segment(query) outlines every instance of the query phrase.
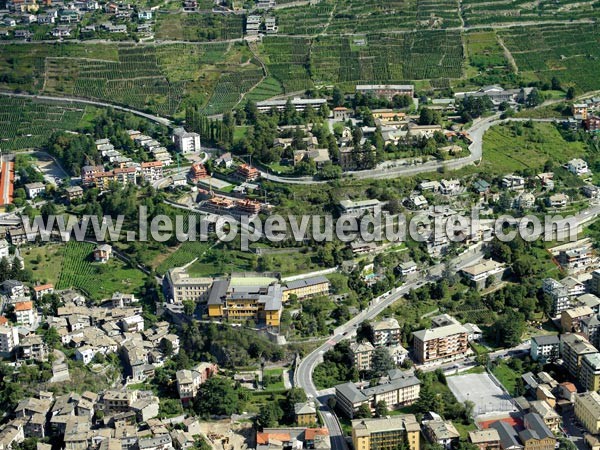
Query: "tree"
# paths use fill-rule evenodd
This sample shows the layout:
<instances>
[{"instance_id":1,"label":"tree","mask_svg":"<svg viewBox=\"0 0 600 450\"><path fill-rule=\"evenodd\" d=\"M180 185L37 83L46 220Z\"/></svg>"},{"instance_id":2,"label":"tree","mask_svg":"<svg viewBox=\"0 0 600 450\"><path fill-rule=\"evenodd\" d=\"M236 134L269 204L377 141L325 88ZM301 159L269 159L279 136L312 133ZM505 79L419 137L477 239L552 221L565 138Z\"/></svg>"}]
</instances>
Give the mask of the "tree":
<instances>
[{"instance_id":1,"label":"tree","mask_svg":"<svg viewBox=\"0 0 600 450\"><path fill-rule=\"evenodd\" d=\"M55 327L49 327L44 331L43 336L43 340L51 349L57 348L61 341L60 334L59 336L58 332Z\"/></svg>"},{"instance_id":2,"label":"tree","mask_svg":"<svg viewBox=\"0 0 600 450\"><path fill-rule=\"evenodd\" d=\"M540 105L543 101L543 99L540 93L537 89L538 88L533 88L532 90L527 97L525 103L527 107L535 107Z\"/></svg>"},{"instance_id":3,"label":"tree","mask_svg":"<svg viewBox=\"0 0 600 450\"><path fill-rule=\"evenodd\" d=\"M188 316L192 316L194 313L196 305L194 301L192 300L184 300L183 303L184 314Z\"/></svg>"},{"instance_id":4,"label":"tree","mask_svg":"<svg viewBox=\"0 0 600 450\"><path fill-rule=\"evenodd\" d=\"M375 407L375 414L377 418L385 417L387 416L389 411L388 410L387 404L385 400L381 400L379 401L378 401Z\"/></svg>"},{"instance_id":5,"label":"tree","mask_svg":"<svg viewBox=\"0 0 600 450\"><path fill-rule=\"evenodd\" d=\"M390 355L388 350L384 347L377 347L373 353L372 359L371 370L374 377L378 377L382 376L395 367L394 361Z\"/></svg>"},{"instance_id":6,"label":"tree","mask_svg":"<svg viewBox=\"0 0 600 450\"><path fill-rule=\"evenodd\" d=\"M344 96L341 90L336 86L333 88L332 95L332 103L334 107L338 107L343 105L344 103Z\"/></svg>"},{"instance_id":7,"label":"tree","mask_svg":"<svg viewBox=\"0 0 600 450\"><path fill-rule=\"evenodd\" d=\"M362 403L364 404L361 404L357 411L354 415L354 417L358 419L365 418L371 418L372 416L371 410L368 404L366 403Z\"/></svg>"},{"instance_id":8,"label":"tree","mask_svg":"<svg viewBox=\"0 0 600 450\"><path fill-rule=\"evenodd\" d=\"M575 98L575 88L572 86L568 88L566 92L566 98L567 100L571 100Z\"/></svg>"},{"instance_id":9,"label":"tree","mask_svg":"<svg viewBox=\"0 0 600 450\"><path fill-rule=\"evenodd\" d=\"M262 405L256 418L256 423L259 428L265 428L277 426L279 422L283 417L283 412L277 402L268 402Z\"/></svg>"},{"instance_id":10,"label":"tree","mask_svg":"<svg viewBox=\"0 0 600 450\"><path fill-rule=\"evenodd\" d=\"M561 84L559 79L558 78L554 76L551 80L551 89L554 90L562 90Z\"/></svg>"},{"instance_id":11,"label":"tree","mask_svg":"<svg viewBox=\"0 0 600 450\"><path fill-rule=\"evenodd\" d=\"M169 339L163 338L160 343L160 348L164 355L168 357L172 356L173 350L173 345L171 341Z\"/></svg>"},{"instance_id":12,"label":"tree","mask_svg":"<svg viewBox=\"0 0 600 450\"><path fill-rule=\"evenodd\" d=\"M217 377L211 377L201 386L197 401L194 402L194 408L198 414L206 417L212 415L225 415L229 416L239 411L239 397L232 383L229 379Z\"/></svg>"},{"instance_id":13,"label":"tree","mask_svg":"<svg viewBox=\"0 0 600 450\"><path fill-rule=\"evenodd\" d=\"M423 414L433 410L436 400L436 395L431 386L432 385L428 382L423 383L420 391L419 398L415 404L416 410Z\"/></svg>"},{"instance_id":14,"label":"tree","mask_svg":"<svg viewBox=\"0 0 600 450\"><path fill-rule=\"evenodd\" d=\"M513 347L517 345L521 342L521 337L525 329L525 322L522 314L511 309L508 309L494 324L492 328L496 336L496 343L508 347Z\"/></svg>"}]
</instances>

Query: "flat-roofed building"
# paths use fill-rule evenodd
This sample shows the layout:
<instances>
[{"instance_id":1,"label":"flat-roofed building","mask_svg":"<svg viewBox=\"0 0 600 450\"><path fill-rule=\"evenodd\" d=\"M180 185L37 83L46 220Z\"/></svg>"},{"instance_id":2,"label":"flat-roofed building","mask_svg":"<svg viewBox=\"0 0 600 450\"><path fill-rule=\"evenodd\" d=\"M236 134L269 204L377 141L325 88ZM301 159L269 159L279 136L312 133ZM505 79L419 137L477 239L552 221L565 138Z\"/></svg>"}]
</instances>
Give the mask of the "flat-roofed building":
<instances>
[{"instance_id":1,"label":"flat-roofed building","mask_svg":"<svg viewBox=\"0 0 600 450\"><path fill-rule=\"evenodd\" d=\"M318 111L322 104L326 104L326 99L320 98L303 98L295 97L289 100L291 105L296 111L304 111L309 106ZM257 109L261 112L267 112L273 109L280 111L284 110L288 101L287 99L277 99L275 100L268 100L256 102Z\"/></svg>"},{"instance_id":2,"label":"flat-roofed building","mask_svg":"<svg viewBox=\"0 0 600 450\"><path fill-rule=\"evenodd\" d=\"M492 276L501 279L506 267L503 263L497 262L493 260L485 260L478 263L462 269L461 272L465 278L479 288L484 288L488 279Z\"/></svg>"},{"instance_id":3,"label":"flat-roofed building","mask_svg":"<svg viewBox=\"0 0 600 450\"><path fill-rule=\"evenodd\" d=\"M396 318L387 318L373 323L372 322L371 327L373 331L373 344L376 346L392 346L400 344L401 336L401 328Z\"/></svg>"},{"instance_id":4,"label":"flat-roofed building","mask_svg":"<svg viewBox=\"0 0 600 450\"><path fill-rule=\"evenodd\" d=\"M580 372L579 380L582 386L587 390L592 391L596 391L600 390L600 353L591 353L583 356Z\"/></svg>"},{"instance_id":5,"label":"flat-roofed building","mask_svg":"<svg viewBox=\"0 0 600 450\"><path fill-rule=\"evenodd\" d=\"M576 306L578 307L567 309L561 313L561 328L563 332L577 332L581 331L581 321L588 318L592 317L593 311L590 307L586 306Z\"/></svg>"},{"instance_id":6,"label":"flat-roofed building","mask_svg":"<svg viewBox=\"0 0 600 450\"><path fill-rule=\"evenodd\" d=\"M539 336L535 336L531 338L531 345L530 352L531 358L535 361L540 361L545 362L545 361L558 359L560 352L560 341L558 335L543 335Z\"/></svg>"},{"instance_id":7,"label":"flat-roofed building","mask_svg":"<svg viewBox=\"0 0 600 450\"><path fill-rule=\"evenodd\" d=\"M413 333L414 340L413 347L417 359L421 364L440 359L454 357L465 354L469 350L468 341L468 330L463 326L457 323L453 323L446 325L419 331Z\"/></svg>"},{"instance_id":8,"label":"flat-roofed building","mask_svg":"<svg viewBox=\"0 0 600 450\"><path fill-rule=\"evenodd\" d=\"M173 268L168 271L164 278L163 283L167 295L175 303L181 303L187 300L198 302L205 302L208 300L210 289L213 283L213 279L208 277L196 277L190 276L185 268Z\"/></svg>"},{"instance_id":9,"label":"flat-roofed building","mask_svg":"<svg viewBox=\"0 0 600 450\"><path fill-rule=\"evenodd\" d=\"M389 100L398 95L405 95L410 97L414 97L414 85L397 85L376 84L372 85L356 85L356 92L365 95L372 95L378 97L383 97Z\"/></svg>"},{"instance_id":10,"label":"flat-roofed building","mask_svg":"<svg viewBox=\"0 0 600 450\"><path fill-rule=\"evenodd\" d=\"M489 429L478 430L469 432L469 441L473 444L477 446L481 450L500 450L500 438L497 430L493 428L487 428Z\"/></svg>"},{"instance_id":11,"label":"flat-roofed building","mask_svg":"<svg viewBox=\"0 0 600 450\"><path fill-rule=\"evenodd\" d=\"M377 450L386 448L393 449L406 444L409 450L420 450L420 437L421 429L414 415L407 414L374 419L358 419L352 421L352 439L355 450Z\"/></svg>"},{"instance_id":12,"label":"flat-roofed building","mask_svg":"<svg viewBox=\"0 0 600 450\"><path fill-rule=\"evenodd\" d=\"M364 213L373 213L377 208L381 208L381 202L376 199L369 199L367 200L354 201L350 200L344 200L340 201L340 205L342 214L349 215L360 215Z\"/></svg>"},{"instance_id":13,"label":"flat-roofed building","mask_svg":"<svg viewBox=\"0 0 600 450\"><path fill-rule=\"evenodd\" d=\"M597 353L597 349L582 336L572 333L561 334L561 356L564 362L564 366L573 377L578 377L584 355L593 353Z\"/></svg>"},{"instance_id":14,"label":"flat-roofed building","mask_svg":"<svg viewBox=\"0 0 600 450\"><path fill-rule=\"evenodd\" d=\"M594 435L600 433L600 395L595 391L591 391L575 395L575 403L574 407L575 415L589 433L594 434Z\"/></svg>"}]
</instances>

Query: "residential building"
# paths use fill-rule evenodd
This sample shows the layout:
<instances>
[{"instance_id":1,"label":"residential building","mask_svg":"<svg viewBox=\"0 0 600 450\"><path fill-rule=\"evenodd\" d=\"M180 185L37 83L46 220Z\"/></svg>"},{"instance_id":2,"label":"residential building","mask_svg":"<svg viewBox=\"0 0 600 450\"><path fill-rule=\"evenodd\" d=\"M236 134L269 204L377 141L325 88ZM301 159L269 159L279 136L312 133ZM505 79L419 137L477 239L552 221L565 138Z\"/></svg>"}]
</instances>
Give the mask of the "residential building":
<instances>
[{"instance_id":1,"label":"residential building","mask_svg":"<svg viewBox=\"0 0 600 450\"><path fill-rule=\"evenodd\" d=\"M142 162L140 168L141 166L141 173L143 179L149 182L160 180L163 176L163 161L149 161L147 162Z\"/></svg>"},{"instance_id":2,"label":"residential building","mask_svg":"<svg viewBox=\"0 0 600 450\"><path fill-rule=\"evenodd\" d=\"M347 215L356 216L366 214L374 214L374 212L382 206L380 201L376 199L370 199L368 200L355 201L349 200L344 200L340 201L340 207L342 215Z\"/></svg>"},{"instance_id":3,"label":"residential building","mask_svg":"<svg viewBox=\"0 0 600 450\"><path fill-rule=\"evenodd\" d=\"M401 328L396 318L387 318L371 324L371 327L373 331L373 343L376 347L385 346L394 346L400 344L401 334Z\"/></svg>"},{"instance_id":4,"label":"residential building","mask_svg":"<svg viewBox=\"0 0 600 450\"><path fill-rule=\"evenodd\" d=\"M6 322L0 326L0 354L4 357L10 356L13 351L19 344L19 336L17 327L10 326Z\"/></svg>"},{"instance_id":5,"label":"residential building","mask_svg":"<svg viewBox=\"0 0 600 450\"><path fill-rule=\"evenodd\" d=\"M453 195L457 194L460 190L461 185L459 179L453 179L447 180L444 179L440 181L439 192L443 195Z\"/></svg>"},{"instance_id":6,"label":"residential building","mask_svg":"<svg viewBox=\"0 0 600 450\"><path fill-rule=\"evenodd\" d=\"M560 315L563 311L570 308L571 304L570 298L568 293L568 289L559 282L551 278L547 278L543 280L542 289L544 293L550 296L552 300L552 316Z\"/></svg>"},{"instance_id":7,"label":"residential building","mask_svg":"<svg viewBox=\"0 0 600 450\"><path fill-rule=\"evenodd\" d=\"M408 276L417 273L418 269L417 265L414 261L410 260L405 262L400 263L397 267L397 271L403 276Z\"/></svg>"},{"instance_id":8,"label":"residential building","mask_svg":"<svg viewBox=\"0 0 600 450\"><path fill-rule=\"evenodd\" d=\"M105 391L102 397L105 412L112 413L127 412L138 397L138 391L134 390L120 390L110 389Z\"/></svg>"},{"instance_id":9,"label":"residential building","mask_svg":"<svg viewBox=\"0 0 600 450\"><path fill-rule=\"evenodd\" d=\"M513 190L514 191L523 190L525 186L525 180L523 177L512 174L504 176L501 182L501 187L505 189Z\"/></svg>"},{"instance_id":10,"label":"residential building","mask_svg":"<svg viewBox=\"0 0 600 450\"><path fill-rule=\"evenodd\" d=\"M566 310L561 313L561 328L563 332L581 332L581 324L582 320L589 318L593 316L593 311L590 307L586 306L577 306L577 307Z\"/></svg>"},{"instance_id":11,"label":"residential building","mask_svg":"<svg viewBox=\"0 0 600 450\"><path fill-rule=\"evenodd\" d=\"M329 433L326 428L315 428L294 427L290 428L264 428L262 432L257 432L256 436L257 450L275 450L284 448L287 449L318 449L327 450L331 449L331 443Z\"/></svg>"},{"instance_id":12,"label":"residential building","mask_svg":"<svg viewBox=\"0 0 600 450\"><path fill-rule=\"evenodd\" d=\"M65 189L66 197L67 195L67 200L71 203L76 200L81 200L83 197L84 192L82 187L78 186L73 186Z\"/></svg>"},{"instance_id":13,"label":"residential building","mask_svg":"<svg viewBox=\"0 0 600 450\"><path fill-rule=\"evenodd\" d=\"M260 172L255 168L247 164L241 164L238 168L236 172L236 176L246 182L250 182L255 181L260 177Z\"/></svg>"},{"instance_id":14,"label":"residential building","mask_svg":"<svg viewBox=\"0 0 600 450\"><path fill-rule=\"evenodd\" d=\"M558 255L558 260L562 267L572 272L578 269L586 269L591 264L593 255L591 247L587 245L581 247L568 249L569 250L561 250Z\"/></svg>"},{"instance_id":15,"label":"residential building","mask_svg":"<svg viewBox=\"0 0 600 450\"><path fill-rule=\"evenodd\" d=\"M583 295L577 294L576 303L583 306L587 306L591 308L594 313L596 314L600 313L600 299L596 295L587 293L585 294L582 292ZM582 284L583 287L583 283Z\"/></svg>"},{"instance_id":16,"label":"residential building","mask_svg":"<svg viewBox=\"0 0 600 450\"><path fill-rule=\"evenodd\" d=\"M283 301L287 302L292 294L299 300L316 296L325 296L329 294L331 284L328 279L323 276L317 276L288 282L283 286Z\"/></svg>"},{"instance_id":17,"label":"residential building","mask_svg":"<svg viewBox=\"0 0 600 450\"><path fill-rule=\"evenodd\" d=\"M36 183L30 183L25 185L26 194L29 199L33 199L45 191L45 186L43 183L39 182L34 182Z\"/></svg>"},{"instance_id":18,"label":"residential building","mask_svg":"<svg viewBox=\"0 0 600 450\"><path fill-rule=\"evenodd\" d=\"M595 435L600 433L600 395L595 391L591 391L575 395L575 401L574 410L576 418L578 419L588 432Z\"/></svg>"},{"instance_id":19,"label":"residential building","mask_svg":"<svg viewBox=\"0 0 600 450\"><path fill-rule=\"evenodd\" d=\"M48 350L40 335L31 334L21 339L18 348L18 359L29 360L30 359L41 362L46 361L48 356Z\"/></svg>"},{"instance_id":20,"label":"residential building","mask_svg":"<svg viewBox=\"0 0 600 450\"><path fill-rule=\"evenodd\" d=\"M502 263L489 259L491 260L484 260L476 264L461 269L461 272L466 279L472 283L478 288L485 288L489 278L493 277L497 280L501 279L507 267Z\"/></svg>"},{"instance_id":21,"label":"residential building","mask_svg":"<svg viewBox=\"0 0 600 450\"><path fill-rule=\"evenodd\" d=\"M460 435L456 428L451 421L446 421L438 417L432 420L426 420L422 421L424 434L431 444L438 444L446 450L452 449L458 442Z\"/></svg>"},{"instance_id":22,"label":"residential building","mask_svg":"<svg viewBox=\"0 0 600 450\"><path fill-rule=\"evenodd\" d=\"M14 307L14 311L16 318L16 323L21 326L26 327L35 327L37 324L37 313L32 301L22 301L16 303Z\"/></svg>"},{"instance_id":23,"label":"residential building","mask_svg":"<svg viewBox=\"0 0 600 450\"><path fill-rule=\"evenodd\" d=\"M112 247L108 244L98 244L93 253L94 261L101 263L107 263L112 255Z\"/></svg>"},{"instance_id":24,"label":"residential building","mask_svg":"<svg viewBox=\"0 0 600 450\"><path fill-rule=\"evenodd\" d=\"M572 333L569 333L560 335L560 340L561 356L564 362L564 366L573 377L578 377L584 355L598 352L597 349L582 336Z\"/></svg>"},{"instance_id":25,"label":"residential building","mask_svg":"<svg viewBox=\"0 0 600 450\"><path fill-rule=\"evenodd\" d=\"M193 277L188 274L185 268L173 268L168 271L163 280L163 286L165 291L165 295L175 303L180 304L187 300L191 300L197 302L206 302L209 297L210 288L213 283L213 279L206 277Z\"/></svg>"},{"instance_id":26,"label":"residential building","mask_svg":"<svg viewBox=\"0 0 600 450\"><path fill-rule=\"evenodd\" d=\"M546 401L537 400L529 402L530 407L530 411L537 414L542 418L549 429L554 433L558 433L560 429L561 421L561 417Z\"/></svg>"},{"instance_id":27,"label":"residential building","mask_svg":"<svg viewBox=\"0 0 600 450\"><path fill-rule=\"evenodd\" d=\"M54 291L54 285L52 284L44 284L42 285L34 286L33 289L35 300L39 300L38 301L42 299L44 295L52 294Z\"/></svg>"},{"instance_id":28,"label":"residential building","mask_svg":"<svg viewBox=\"0 0 600 450\"><path fill-rule=\"evenodd\" d=\"M420 381L414 376L400 370L395 369L388 372L388 376L385 381L376 385L361 389L351 382L335 386L335 391L338 407L347 417L352 418L362 404L367 404L373 410L379 401L385 401L388 408L393 409L412 404L418 400L420 391Z\"/></svg>"},{"instance_id":29,"label":"residential building","mask_svg":"<svg viewBox=\"0 0 600 450\"><path fill-rule=\"evenodd\" d=\"M421 429L414 415L407 414L373 419L357 419L352 421L352 441L355 450L378 450L386 448L393 449L397 448L402 445L407 445L409 450L420 450L420 437Z\"/></svg>"},{"instance_id":30,"label":"residential building","mask_svg":"<svg viewBox=\"0 0 600 450\"><path fill-rule=\"evenodd\" d=\"M353 343L350 345L350 349L353 359L354 366L360 371L370 370L371 366L373 353L375 349L373 345L370 342L366 341L361 343Z\"/></svg>"},{"instance_id":31,"label":"residential building","mask_svg":"<svg viewBox=\"0 0 600 450\"><path fill-rule=\"evenodd\" d=\"M173 134L172 139L176 146L178 151L183 154L194 153L201 151L201 147L200 134L192 132L187 132L182 128L176 128Z\"/></svg>"},{"instance_id":32,"label":"residential building","mask_svg":"<svg viewBox=\"0 0 600 450\"><path fill-rule=\"evenodd\" d=\"M583 356L579 379L581 385L587 390L592 391L596 391L600 390L600 353L591 353Z\"/></svg>"},{"instance_id":33,"label":"residential building","mask_svg":"<svg viewBox=\"0 0 600 450\"><path fill-rule=\"evenodd\" d=\"M16 280L6 280L0 284L0 293L1 293L8 297L9 300L15 300L22 297L26 295L26 288L24 284L20 281Z\"/></svg>"},{"instance_id":34,"label":"residential building","mask_svg":"<svg viewBox=\"0 0 600 450\"><path fill-rule=\"evenodd\" d=\"M413 333L414 341L413 347L417 361L421 363L425 363L440 359L455 357L464 355L469 349L468 342L468 332L461 324L454 320L446 324L432 328L418 331Z\"/></svg>"},{"instance_id":35,"label":"residential building","mask_svg":"<svg viewBox=\"0 0 600 450\"><path fill-rule=\"evenodd\" d=\"M313 426L317 423L317 418L316 409L312 401L306 401L308 402L297 403L294 405L294 409L295 421L299 426L304 426L308 427Z\"/></svg>"},{"instance_id":36,"label":"residential building","mask_svg":"<svg viewBox=\"0 0 600 450\"><path fill-rule=\"evenodd\" d=\"M490 428L496 430L499 436L500 442L500 448L503 450L523 450L524 448L519 439L518 434L514 428L509 424L503 421L499 420L490 425Z\"/></svg>"},{"instance_id":37,"label":"residential building","mask_svg":"<svg viewBox=\"0 0 600 450\"><path fill-rule=\"evenodd\" d=\"M292 107L297 111L304 111L308 105L314 109L317 110L324 104L326 104L326 99L320 98L303 98L295 97L289 100ZM260 101L255 104L260 112L267 112L274 108L279 111L283 111L287 105L288 99L277 99L273 100Z\"/></svg>"},{"instance_id":38,"label":"residential building","mask_svg":"<svg viewBox=\"0 0 600 450\"><path fill-rule=\"evenodd\" d=\"M563 208L568 204L569 198L566 194L561 193L557 193L546 198L546 205L552 208Z\"/></svg>"},{"instance_id":39,"label":"residential building","mask_svg":"<svg viewBox=\"0 0 600 450\"><path fill-rule=\"evenodd\" d=\"M469 432L469 441L473 444L477 446L481 450L500 450L500 437L497 430L493 428L488 428L486 429L478 430Z\"/></svg>"},{"instance_id":40,"label":"residential building","mask_svg":"<svg viewBox=\"0 0 600 450\"><path fill-rule=\"evenodd\" d=\"M216 364L210 363L200 363L197 366L190 370L184 369L176 372L177 388L180 399L184 405L196 396L200 386L212 376L218 372L218 368Z\"/></svg>"},{"instance_id":41,"label":"residential building","mask_svg":"<svg viewBox=\"0 0 600 450\"><path fill-rule=\"evenodd\" d=\"M580 121L585 120L588 118L588 105L584 103L578 104L580 103L576 104L572 104L572 112L575 119Z\"/></svg>"},{"instance_id":42,"label":"residential building","mask_svg":"<svg viewBox=\"0 0 600 450\"><path fill-rule=\"evenodd\" d=\"M524 423L525 429L519 432L519 437L524 446L524 450L555 450L555 446L557 442L556 438L553 433L548 427L540 415L535 413L529 413L524 416Z\"/></svg>"},{"instance_id":43,"label":"residential building","mask_svg":"<svg viewBox=\"0 0 600 450\"><path fill-rule=\"evenodd\" d=\"M588 164L583 160L579 158L569 160L566 167L570 172L576 175L586 175L589 171Z\"/></svg>"},{"instance_id":44,"label":"residential building","mask_svg":"<svg viewBox=\"0 0 600 450\"><path fill-rule=\"evenodd\" d=\"M535 336L531 338L531 347L530 352L531 358L535 361L539 361L544 362L558 359L560 352L560 341L558 335L542 335L540 336Z\"/></svg>"},{"instance_id":45,"label":"residential building","mask_svg":"<svg viewBox=\"0 0 600 450\"><path fill-rule=\"evenodd\" d=\"M356 85L356 92L365 95L371 95L375 97L384 97L389 100L392 100L394 96L401 95L399 96L405 95L414 98L414 85L385 85L377 84L375 85Z\"/></svg>"},{"instance_id":46,"label":"residential building","mask_svg":"<svg viewBox=\"0 0 600 450\"><path fill-rule=\"evenodd\" d=\"M591 344L597 347L600 345L600 314L595 314L590 317L582 319L581 324L581 332L588 340Z\"/></svg>"}]
</instances>

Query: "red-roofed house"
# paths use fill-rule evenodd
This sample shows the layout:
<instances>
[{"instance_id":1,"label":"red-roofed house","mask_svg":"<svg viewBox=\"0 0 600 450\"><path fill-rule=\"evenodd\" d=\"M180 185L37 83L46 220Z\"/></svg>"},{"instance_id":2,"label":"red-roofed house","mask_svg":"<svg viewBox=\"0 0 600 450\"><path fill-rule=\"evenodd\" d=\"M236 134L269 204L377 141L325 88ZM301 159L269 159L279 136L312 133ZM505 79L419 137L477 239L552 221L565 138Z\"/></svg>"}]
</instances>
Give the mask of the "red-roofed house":
<instances>
[{"instance_id":1,"label":"red-roofed house","mask_svg":"<svg viewBox=\"0 0 600 450\"><path fill-rule=\"evenodd\" d=\"M37 319L37 315L33 305L33 301L22 301L15 304L16 323L21 326L28 327L35 326Z\"/></svg>"},{"instance_id":2,"label":"red-roofed house","mask_svg":"<svg viewBox=\"0 0 600 450\"><path fill-rule=\"evenodd\" d=\"M571 382L564 382L559 384L558 393L560 397L571 402L575 401L575 396L577 393L577 389L575 385Z\"/></svg>"},{"instance_id":3,"label":"red-roofed house","mask_svg":"<svg viewBox=\"0 0 600 450\"><path fill-rule=\"evenodd\" d=\"M33 289L35 297L36 300L40 300L44 295L51 294L54 292L54 285L52 284L42 284L44 285L35 286Z\"/></svg>"}]
</instances>

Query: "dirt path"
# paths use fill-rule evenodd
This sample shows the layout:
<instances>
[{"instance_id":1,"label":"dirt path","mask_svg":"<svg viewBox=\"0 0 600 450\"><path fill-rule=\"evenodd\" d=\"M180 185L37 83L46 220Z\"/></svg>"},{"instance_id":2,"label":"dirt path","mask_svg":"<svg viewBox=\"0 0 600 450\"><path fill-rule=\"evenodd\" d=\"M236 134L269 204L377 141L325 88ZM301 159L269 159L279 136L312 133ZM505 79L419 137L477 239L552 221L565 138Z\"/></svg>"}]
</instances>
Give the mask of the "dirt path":
<instances>
[{"instance_id":1,"label":"dirt path","mask_svg":"<svg viewBox=\"0 0 600 450\"><path fill-rule=\"evenodd\" d=\"M512 54L508 48L505 44L504 40L502 38L499 34L496 34L497 42L498 40L499 45L503 48L505 56L512 68L514 73L517 74L519 73L519 70L515 60Z\"/></svg>"}]
</instances>

